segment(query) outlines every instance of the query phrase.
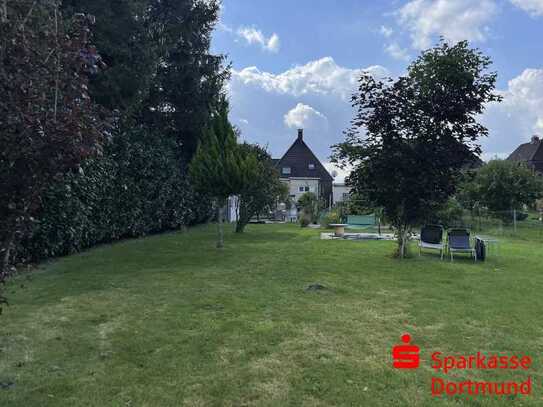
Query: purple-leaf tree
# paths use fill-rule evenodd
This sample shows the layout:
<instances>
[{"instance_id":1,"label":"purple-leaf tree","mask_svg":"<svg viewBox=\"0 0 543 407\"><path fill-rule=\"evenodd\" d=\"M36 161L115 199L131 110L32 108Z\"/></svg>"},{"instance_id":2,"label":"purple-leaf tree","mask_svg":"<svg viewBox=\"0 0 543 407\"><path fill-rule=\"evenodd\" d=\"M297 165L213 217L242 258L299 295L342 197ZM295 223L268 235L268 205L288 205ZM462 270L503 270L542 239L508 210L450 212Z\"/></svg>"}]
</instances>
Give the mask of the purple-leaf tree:
<instances>
[{"instance_id":1,"label":"purple-leaf tree","mask_svg":"<svg viewBox=\"0 0 543 407\"><path fill-rule=\"evenodd\" d=\"M94 75L101 65L100 57L90 43L90 26L94 19L86 15L77 15L69 20L64 19L59 10L59 1L2 0L0 7L0 281L1 285L12 270L11 265L15 256L14 249L20 237L31 232L35 216L40 207L42 195L46 187L69 171L78 171L80 163L87 157L101 152L100 148L106 122L98 108L90 99L87 86L90 75Z\"/></svg>"}]
</instances>

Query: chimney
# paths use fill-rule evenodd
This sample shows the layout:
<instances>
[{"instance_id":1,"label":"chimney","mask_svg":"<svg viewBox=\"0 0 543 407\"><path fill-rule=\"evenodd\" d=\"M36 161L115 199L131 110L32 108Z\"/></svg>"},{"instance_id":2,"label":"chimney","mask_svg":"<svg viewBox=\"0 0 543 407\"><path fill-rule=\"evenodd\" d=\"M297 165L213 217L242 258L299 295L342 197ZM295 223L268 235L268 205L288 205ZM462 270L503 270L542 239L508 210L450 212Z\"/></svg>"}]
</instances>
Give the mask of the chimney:
<instances>
[{"instance_id":1,"label":"chimney","mask_svg":"<svg viewBox=\"0 0 543 407\"><path fill-rule=\"evenodd\" d=\"M534 144L538 144L540 142L540 138L536 135L533 135L531 138L531 143Z\"/></svg>"},{"instance_id":2,"label":"chimney","mask_svg":"<svg viewBox=\"0 0 543 407\"><path fill-rule=\"evenodd\" d=\"M303 129L298 129L298 134L297 139L299 140L303 140Z\"/></svg>"}]
</instances>

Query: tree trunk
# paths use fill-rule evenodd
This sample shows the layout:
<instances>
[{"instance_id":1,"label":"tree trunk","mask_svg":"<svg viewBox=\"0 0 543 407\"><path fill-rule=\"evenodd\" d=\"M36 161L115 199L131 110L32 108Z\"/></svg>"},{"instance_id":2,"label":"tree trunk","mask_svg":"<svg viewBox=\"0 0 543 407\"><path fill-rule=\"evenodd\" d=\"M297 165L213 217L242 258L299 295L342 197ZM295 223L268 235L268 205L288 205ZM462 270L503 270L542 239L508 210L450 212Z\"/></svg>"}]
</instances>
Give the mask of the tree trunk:
<instances>
[{"instance_id":1,"label":"tree trunk","mask_svg":"<svg viewBox=\"0 0 543 407\"><path fill-rule=\"evenodd\" d=\"M247 205L240 197L238 216L238 218L235 231L237 232L235 233L242 233L244 230L245 226L246 226L250 219L249 211L247 207Z\"/></svg>"},{"instance_id":2,"label":"tree trunk","mask_svg":"<svg viewBox=\"0 0 543 407\"><path fill-rule=\"evenodd\" d=\"M217 211L217 226L218 238L216 247L219 248L223 248L224 246L224 239L223 224L224 204L224 200L220 199L222 200L218 200Z\"/></svg>"},{"instance_id":3,"label":"tree trunk","mask_svg":"<svg viewBox=\"0 0 543 407\"><path fill-rule=\"evenodd\" d=\"M405 258L407 249L408 239L408 228L403 226L398 228L398 257L402 259Z\"/></svg>"},{"instance_id":4,"label":"tree trunk","mask_svg":"<svg viewBox=\"0 0 543 407\"><path fill-rule=\"evenodd\" d=\"M242 221L238 219L238 221L236 225L235 232L238 233L243 233L245 228L246 224L245 222L240 222Z\"/></svg>"},{"instance_id":5,"label":"tree trunk","mask_svg":"<svg viewBox=\"0 0 543 407\"><path fill-rule=\"evenodd\" d=\"M2 17L1 22L3 23L7 23L8 19L7 12L7 0L3 0L2 5Z\"/></svg>"},{"instance_id":6,"label":"tree trunk","mask_svg":"<svg viewBox=\"0 0 543 407\"><path fill-rule=\"evenodd\" d=\"M7 277L10 265L10 257L14 241L14 236L12 235L6 239L3 243L2 247L0 251L1 255L0 274L0 284Z\"/></svg>"}]
</instances>

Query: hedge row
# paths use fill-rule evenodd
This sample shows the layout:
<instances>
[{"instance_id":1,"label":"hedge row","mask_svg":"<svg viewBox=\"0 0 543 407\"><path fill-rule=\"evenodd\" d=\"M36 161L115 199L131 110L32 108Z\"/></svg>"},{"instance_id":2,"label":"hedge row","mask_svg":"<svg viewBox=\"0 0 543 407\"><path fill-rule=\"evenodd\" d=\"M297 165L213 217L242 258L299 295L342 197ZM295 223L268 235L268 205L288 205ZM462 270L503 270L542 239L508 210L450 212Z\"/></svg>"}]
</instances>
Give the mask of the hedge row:
<instances>
[{"instance_id":1,"label":"hedge row","mask_svg":"<svg viewBox=\"0 0 543 407\"><path fill-rule=\"evenodd\" d=\"M211 213L210 200L195 193L188 182L185 169L180 163L176 142L144 130L137 130L117 136L107 145L103 156L85 162L79 173L69 174L50 188L43 198L42 209L31 237L21 242L17 252L19 261L35 261L50 257L73 253L100 243L105 243L124 238L141 236L179 228L207 220Z\"/></svg>"}]
</instances>

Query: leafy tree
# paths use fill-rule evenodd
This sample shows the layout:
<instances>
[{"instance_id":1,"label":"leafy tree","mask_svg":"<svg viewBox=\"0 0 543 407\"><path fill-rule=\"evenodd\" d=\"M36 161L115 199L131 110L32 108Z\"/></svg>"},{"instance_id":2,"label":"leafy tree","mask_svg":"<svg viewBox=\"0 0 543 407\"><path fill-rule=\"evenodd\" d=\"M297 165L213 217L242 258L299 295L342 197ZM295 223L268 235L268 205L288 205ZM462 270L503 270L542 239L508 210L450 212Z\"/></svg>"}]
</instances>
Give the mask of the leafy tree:
<instances>
[{"instance_id":1,"label":"leafy tree","mask_svg":"<svg viewBox=\"0 0 543 407\"><path fill-rule=\"evenodd\" d=\"M218 18L219 0L98 0L90 2L86 0L65 0L62 7L69 12L84 12L94 14L97 19L95 41L108 68L104 74L95 77L91 82L91 92L96 101L110 109L118 109L121 113L121 124L128 128L143 125L166 136L177 139L179 152L183 163L189 162L196 149L204 128L208 125L211 113L216 109L224 83L230 72L224 65L224 56L211 54L210 49L211 35Z\"/></svg>"},{"instance_id":2,"label":"leafy tree","mask_svg":"<svg viewBox=\"0 0 543 407\"><path fill-rule=\"evenodd\" d=\"M156 73L149 92L149 96L143 120L164 131L177 137L181 146L184 159L189 160L194 155L204 128L209 123L211 114L217 107L224 84L229 75L229 70L223 68L224 56L214 55L209 52L212 31L217 20L220 7L218 0L152 0L149 10L151 36L163 46L159 51L160 59L156 67Z\"/></svg>"},{"instance_id":3,"label":"leafy tree","mask_svg":"<svg viewBox=\"0 0 543 407\"><path fill-rule=\"evenodd\" d=\"M242 188L243 183L242 160L236 138L236 134L228 119L228 102L223 98L220 103L218 110L213 114L211 125L205 130L196 152L189 166L189 173L196 190L209 196L214 199L217 212L218 238L217 247L221 249L224 245L223 223L224 215L224 207L229 196L237 194Z\"/></svg>"},{"instance_id":4,"label":"leafy tree","mask_svg":"<svg viewBox=\"0 0 543 407\"><path fill-rule=\"evenodd\" d=\"M375 207L383 207L386 217L395 228L398 236L398 256L405 257L408 240L413 227L422 222L455 192L456 181L462 167L471 162L481 152L476 140L488 133L487 129L475 120L483 112L485 103L500 100L499 96L493 93L497 75L486 71L492 61L478 50L469 48L467 41L452 46L442 41L439 45L422 53L409 67L406 75L394 80L380 81L367 74L362 74L358 91L352 98L356 113L344 142L335 146L334 158L336 162L353 164L354 169L347 181L353 188L355 192L368 197Z\"/></svg>"},{"instance_id":5,"label":"leafy tree","mask_svg":"<svg viewBox=\"0 0 543 407\"><path fill-rule=\"evenodd\" d=\"M266 211L272 211L277 205L278 201L284 201L288 195L288 190L285 189L285 184L279 180L279 174L273 165L270 155L261 146L244 143L238 146L241 156L242 169L241 173L243 178L241 190L238 195L238 220L236 226L236 232L241 233L251 218Z\"/></svg>"},{"instance_id":6,"label":"leafy tree","mask_svg":"<svg viewBox=\"0 0 543 407\"><path fill-rule=\"evenodd\" d=\"M466 207L471 208L483 206L492 211L505 211L509 212L514 209L519 209L524 205L533 206L539 198L543 197L543 178L523 163L497 159L491 161L476 171L473 177L460 186L458 196Z\"/></svg>"},{"instance_id":7,"label":"leafy tree","mask_svg":"<svg viewBox=\"0 0 543 407\"><path fill-rule=\"evenodd\" d=\"M28 234L33 220L41 205L41 195L49 185L64 174L78 169L82 160L101 151L100 145L105 123L98 109L91 100L88 93L88 76L98 70L99 57L90 41L88 27L93 18L83 15L78 15L68 23L64 22L56 1L4 1L0 25L0 137L0 229L1 261L0 281L4 280L8 270L13 248L17 240Z\"/></svg>"},{"instance_id":8,"label":"leafy tree","mask_svg":"<svg viewBox=\"0 0 543 407\"><path fill-rule=\"evenodd\" d=\"M65 15L72 15L78 13L83 13L95 16L96 24L93 30L94 36L93 41L99 50L100 54L108 69L100 74L93 77L90 82L90 94L96 102L111 110L117 109L125 116L133 115L141 109L143 101L147 98L152 79L160 60L160 38L151 36L152 22L149 17L149 9L152 0L92 0L62 0L62 8Z\"/></svg>"},{"instance_id":9,"label":"leafy tree","mask_svg":"<svg viewBox=\"0 0 543 407\"><path fill-rule=\"evenodd\" d=\"M351 192L348 199L345 202L346 209L349 214L353 215L370 213L372 210L372 204L367 197L359 193L355 192Z\"/></svg>"}]
</instances>

